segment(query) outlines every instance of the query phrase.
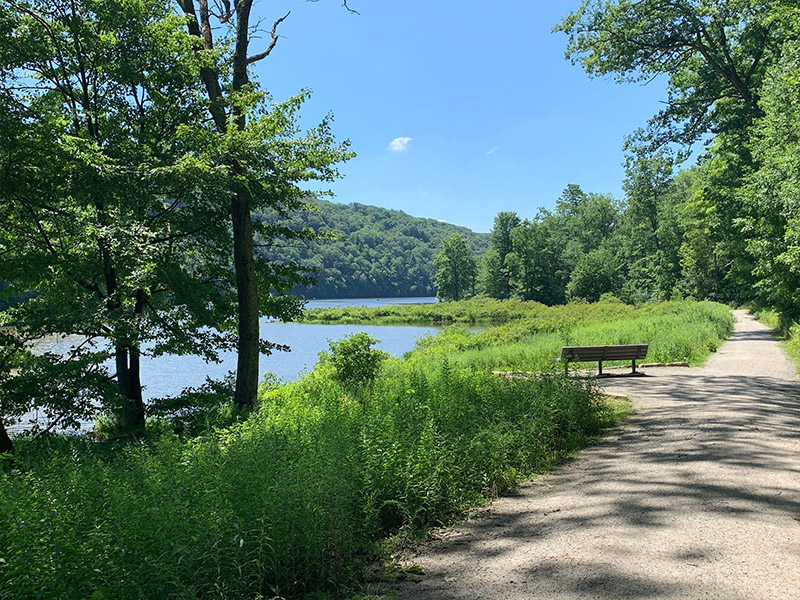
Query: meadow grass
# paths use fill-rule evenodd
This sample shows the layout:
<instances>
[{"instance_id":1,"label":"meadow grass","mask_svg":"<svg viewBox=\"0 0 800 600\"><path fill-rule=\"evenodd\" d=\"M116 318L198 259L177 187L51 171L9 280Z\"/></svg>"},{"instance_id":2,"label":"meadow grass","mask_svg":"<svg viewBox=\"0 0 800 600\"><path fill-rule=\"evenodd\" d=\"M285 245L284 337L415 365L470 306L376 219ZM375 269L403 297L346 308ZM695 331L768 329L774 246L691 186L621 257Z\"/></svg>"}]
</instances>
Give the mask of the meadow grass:
<instances>
[{"instance_id":1,"label":"meadow grass","mask_svg":"<svg viewBox=\"0 0 800 600\"><path fill-rule=\"evenodd\" d=\"M564 367L553 363L563 345L649 344L647 362L687 362L691 365L700 365L729 336L733 328L733 319L727 307L718 303L686 301L646 304L638 308L618 303L573 304L551 307L533 303L527 313L518 308L513 300L509 313L517 316L500 325L476 333L457 326L447 328L436 336L427 336L417 344L417 348L408 356L410 360L424 361L434 357L447 356L454 365L489 370L555 371ZM488 301L489 309L482 311L478 300L468 300L462 308L448 309L454 314L474 316L498 312L493 309L496 300ZM415 321L419 316L418 309L430 310L419 306L397 306L396 319L406 312ZM375 317L370 309L362 309L369 323ZM354 319L358 309L348 309L348 319Z\"/></svg>"},{"instance_id":2,"label":"meadow grass","mask_svg":"<svg viewBox=\"0 0 800 600\"><path fill-rule=\"evenodd\" d=\"M565 341L628 340L644 332L668 359L686 358L690 343L677 329L694 331L697 361L730 329L719 306L706 303L667 304L641 309L601 306L565 309L548 321L524 319L476 334L449 328L436 338L426 338L406 358L385 360L376 380L357 389L344 388L332 374L333 364L321 364L296 383L262 388L259 408L242 422L186 440L165 430L136 445L98 444L84 438L53 437L34 441L19 440L14 467L0 472L0 598L99 599L337 597L359 580L362 565L375 557L375 544L390 536L405 535L452 521L462 510L512 489L521 481L549 469L619 419L620 409L605 402L594 382L545 371L529 378L507 379L490 375L489 369L501 365L532 369L553 361L549 351Z\"/></svg>"}]
</instances>

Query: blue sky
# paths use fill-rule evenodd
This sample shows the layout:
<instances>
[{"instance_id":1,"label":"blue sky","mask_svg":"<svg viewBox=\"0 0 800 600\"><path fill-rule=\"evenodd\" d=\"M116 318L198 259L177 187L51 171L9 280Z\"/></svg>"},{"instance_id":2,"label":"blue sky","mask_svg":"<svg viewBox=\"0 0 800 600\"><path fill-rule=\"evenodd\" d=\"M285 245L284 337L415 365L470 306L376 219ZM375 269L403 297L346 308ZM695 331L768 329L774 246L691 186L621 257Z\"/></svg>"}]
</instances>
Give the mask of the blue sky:
<instances>
[{"instance_id":1,"label":"blue sky","mask_svg":"<svg viewBox=\"0 0 800 600\"><path fill-rule=\"evenodd\" d=\"M497 2L462 0L348 0L360 15L349 14L338 0L273 0L256 4L266 27L290 9L291 14L278 30L282 37L272 55L254 67L261 84L280 100L306 87L314 92L303 110L303 125L310 126L332 111L337 138L350 140L358 157L340 167L345 177L331 185L337 202L358 202L402 210L412 215L440 219L479 231L490 231L495 214L502 210L516 211L522 218L534 216L539 207L551 208L567 183L576 183L588 192L606 193L621 198L623 139L658 111L665 94L663 83L619 85L608 79L592 79L564 58L566 35L550 31L561 18L579 5L579 0L501 0Z\"/></svg>"}]
</instances>

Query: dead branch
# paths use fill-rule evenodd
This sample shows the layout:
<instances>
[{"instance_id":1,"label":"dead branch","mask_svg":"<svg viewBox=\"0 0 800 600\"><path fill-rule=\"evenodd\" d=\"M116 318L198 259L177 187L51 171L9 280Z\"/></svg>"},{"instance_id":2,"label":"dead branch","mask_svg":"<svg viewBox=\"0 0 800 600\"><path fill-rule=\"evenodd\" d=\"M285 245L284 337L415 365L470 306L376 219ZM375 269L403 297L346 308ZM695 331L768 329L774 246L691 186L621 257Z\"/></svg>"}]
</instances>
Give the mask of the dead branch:
<instances>
[{"instance_id":1,"label":"dead branch","mask_svg":"<svg viewBox=\"0 0 800 600\"><path fill-rule=\"evenodd\" d=\"M265 51L247 58L247 63L250 64L266 58L272 51L276 45L279 37L277 34L277 27L291 14L291 10L285 15L274 22L270 33L271 37L271 41Z\"/></svg>"}]
</instances>

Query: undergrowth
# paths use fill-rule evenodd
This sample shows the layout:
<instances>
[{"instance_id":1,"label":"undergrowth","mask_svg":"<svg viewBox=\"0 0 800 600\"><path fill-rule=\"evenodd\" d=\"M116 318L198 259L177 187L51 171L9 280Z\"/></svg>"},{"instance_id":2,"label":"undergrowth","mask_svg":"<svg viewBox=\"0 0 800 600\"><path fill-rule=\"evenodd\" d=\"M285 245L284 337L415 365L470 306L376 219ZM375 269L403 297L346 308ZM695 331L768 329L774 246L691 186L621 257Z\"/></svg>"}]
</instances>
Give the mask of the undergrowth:
<instances>
[{"instance_id":1,"label":"undergrowth","mask_svg":"<svg viewBox=\"0 0 800 600\"><path fill-rule=\"evenodd\" d=\"M526 319L474 335L459 328L425 340L404 359L381 360L381 367L369 384L356 390L336 379L337 361L327 360L296 383L262 388L259 408L241 423L211 429L190 439L163 428L139 445L99 444L85 438L18 439L14 467L0 472L0 598L104 599L332 597L358 582L363 564L374 558L376 542L448 523L465 508L513 489L521 481L549 469L618 420L625 410L606 402L593 382L544 371L526 378L508 379L491 375L487 369L500 364L527 368L552 362L551 348L569 340L578 343L632 341L643 333L666 358L701 357L722 338L729 327L717 305L705 303L666 304L643 309L595 307L569 308L549 322ZM693 355L683 329L694 331L701 350Z\"/></svg>"}]
</instances>

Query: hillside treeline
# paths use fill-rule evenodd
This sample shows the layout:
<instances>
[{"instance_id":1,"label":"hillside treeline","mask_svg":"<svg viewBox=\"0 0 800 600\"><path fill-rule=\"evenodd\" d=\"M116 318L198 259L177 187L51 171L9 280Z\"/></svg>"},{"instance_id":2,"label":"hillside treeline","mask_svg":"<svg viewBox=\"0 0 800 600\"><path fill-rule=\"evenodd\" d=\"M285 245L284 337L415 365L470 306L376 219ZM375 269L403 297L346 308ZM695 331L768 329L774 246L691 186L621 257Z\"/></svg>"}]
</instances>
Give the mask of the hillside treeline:
<instances>
[{"instance_id":1,"label":"hillside treeline","mask_svg":"<svg viewBox=\"0 0 800 600\"><path fill-rule=\"evenodd\" d=\"M316 285L296 287L293 291L309 298L339 298L429 296L435 295L435 273L434 258L440 250L444 239L456 233L463 235L473 251L479 255L487 250L489 235L435 220L413 217L404 212L356 203L344 204L315 200L312 205L317 210L298 212L287 221L293 229L312 228L316 233L333 232L336 237L310 242L287 244L280 248L270 247L261 250L270 260L297 264L315 273Z\"/></svg>"}]
</instances>

